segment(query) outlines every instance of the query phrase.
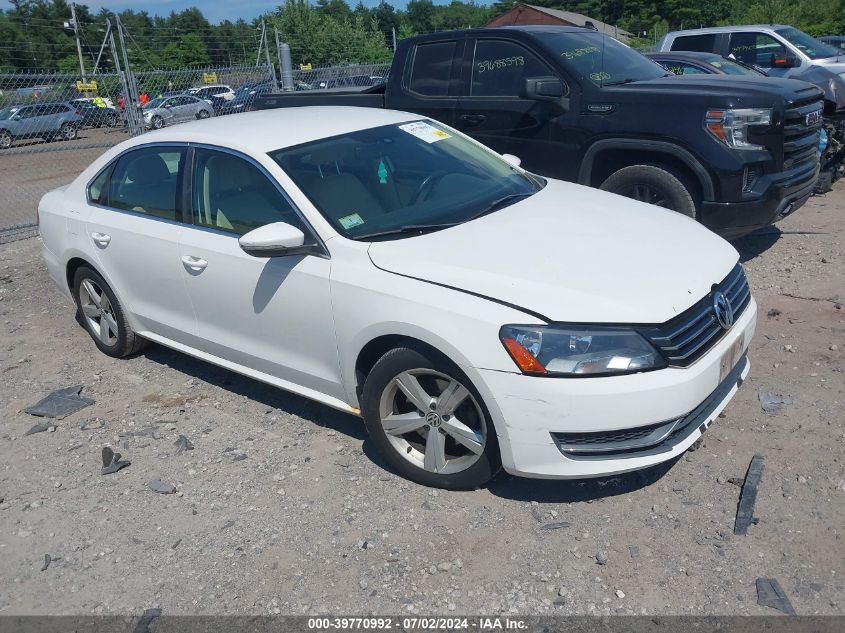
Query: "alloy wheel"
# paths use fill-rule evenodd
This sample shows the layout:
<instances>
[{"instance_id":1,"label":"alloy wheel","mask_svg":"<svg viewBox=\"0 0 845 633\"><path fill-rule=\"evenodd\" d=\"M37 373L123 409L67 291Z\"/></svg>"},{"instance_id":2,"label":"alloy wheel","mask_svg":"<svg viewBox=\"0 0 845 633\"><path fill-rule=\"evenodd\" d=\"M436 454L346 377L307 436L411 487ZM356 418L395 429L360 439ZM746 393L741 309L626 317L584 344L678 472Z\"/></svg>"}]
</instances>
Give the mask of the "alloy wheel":
<instances>
[{"instance_id":1,"label":"alloy wheel","mask_svg":"<svg viewBox=\"0 0 845 633\"><path fill-rule=\"evenodd\" d=\"M635 200L652 204L656 206L664 207L668 207L668 201L665 194L657 188L647 184L634 184L627 196Z\"/></svg>"},{"instance_id":2,"label":"alloy wheel","mask_svg":"<svg viewBox=\"0 0 845 633\"><path fill-rule=\"evenodd\" d=\"M12 137L10 133L6 132L2 132L0 135L0 149L8 149L12 144Z\"/></svg>"},{"instance_id":3,"label":"alloy wheel","mask_svg":"<svg viewBox=\"0 0 845 633\"><path fill-rule=\"evenodd\" d=\"M62 126L61 132L62 136L65 140L72 140L76 138L76 128L72 125L66 124Z\"/></svg>"},{"instance_id":4,"label":"alloy wheel","mask_svg":"<svg viewBox=\"0 0 845 633\"><path fill-rule=\"evenodd\" d=\"M390 445L403 457L416 466L427 471L440 474L458 473L472 466L484 452L487 436L487 431L482 410L468 389L459 381L445 374L429 369L414 369L402 372L393 378L382 393L379 409L380 420Z\"/></svg>"},{"instance_id":5,"label":"alloy wheel","mask_svg":"<svg viewBox=\"0 0 845 633\"><path fill-rule=\"evenodd\" d=\"M98 285L90 279L84 279L79 287L79 301L80 309L87 323L92 334L102 343L107 346L112 346L117 343L119 330L113 307L108 297Z\"/></svg>"}]
</instances>

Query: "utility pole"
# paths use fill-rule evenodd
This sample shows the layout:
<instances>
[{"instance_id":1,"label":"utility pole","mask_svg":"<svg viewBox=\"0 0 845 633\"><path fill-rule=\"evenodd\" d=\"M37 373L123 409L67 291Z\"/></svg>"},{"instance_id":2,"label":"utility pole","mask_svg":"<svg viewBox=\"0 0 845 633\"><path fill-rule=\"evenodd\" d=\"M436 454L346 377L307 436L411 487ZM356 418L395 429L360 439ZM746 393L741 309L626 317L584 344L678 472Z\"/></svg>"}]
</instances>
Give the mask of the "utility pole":
<instances>
[{"instance_id":1,"label":"utility pole","mask_svg":"<svg viewBox=\"0 0 845 633\"><path fill-rule=\"evenodd\" d=\"M86 83L86 79L81 46L79 35L79 29L75 11L75 4L71 2L70 7L72 16L71 20L74 32L80 67L82 83Z\"/></svg>"},{"instance_id":2,"label":"utility pole","mask_svg":"<svg viewBox=\"0 0 845 633\"><path fill-rule=\"evenodd\" d=\"M266 32L266 25L262 20L262 27L264 34L265 52L266 58L266 62L271 75L271 78L274 84L277 82L276 77L275 68L272 63L269 50L269 38Z\"/></svg>"},{"instance_id":3,"label":"utility pole","mask_svg":"<svg viewBox=\"0 0 845 633\"><path fill-rule=\"evenodd\" d=\"M105 47L109 40L111 33L111 22L107 19L107 27L104 38L93 68L92 75L96 75L101 57Z\"/></svg>"}]
</instances>

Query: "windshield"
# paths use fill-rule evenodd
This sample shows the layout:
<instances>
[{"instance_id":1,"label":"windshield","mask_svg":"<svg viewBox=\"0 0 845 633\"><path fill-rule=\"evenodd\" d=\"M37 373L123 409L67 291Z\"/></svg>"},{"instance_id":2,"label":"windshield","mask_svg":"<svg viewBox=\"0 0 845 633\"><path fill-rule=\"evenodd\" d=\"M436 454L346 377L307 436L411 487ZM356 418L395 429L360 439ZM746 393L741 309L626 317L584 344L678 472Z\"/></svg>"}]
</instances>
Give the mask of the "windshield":
<instances>
[{"instance_id":1,"label":"windshield","mask_svg":"<svg viewBox=\"0 0 845 633\"><path fill-rule=\"evenodd\" d=\"M790 42L811 59L819 59L833 57L841 54L841 51L816 39L797 29L794 28L778 29L776 32Z\"/></svg>"},{"instance_id":2,"label":"windshield","mask_svg":"<svg viewBox=\"0 0 845 633\"><path fill-rule=\"evenodd\" d=\"M764 74L750 67L722 57L716 57L705 60L705 61L712 66L723 71L724 73L732 75L743 75L762 76Z\"/></svg>"},{"instance_id":3,"label":"windshield","mask_svg":"<svg viewBox=\"0 0 845 633\"><path fill-rule=\"evenodd\" d=\"M17 108L11 108L7 109L0 110L0 120L7 120L17 112Z\"/></svg>"},{"instance_id":4,"label":"windshield","mask_svg":"<svg viewBox=\"0 0 845 633\"><path fill-rule=\"evenodd\" d=\"M152 109L160 107L167 98L155 98L143 106L142 107L146 109Z\"/></svg>"},{"instance_id":5,"label":"windshield","mask_svg":"<svg viewBox=\"0 0 845 633\"><path fill-rule=\"evenodd\" d=\"M376 233L393 233L392 238L401 237L401 232L441 228L460 223L536 192L543 186L538 179L511 165L485 149L430 120L422 120L358 131L271 152L271 156L285 171L339 233L353 239L365 239Z\"/></svg>"},{"instance_id":6,"label":"windshield","mask_svg":"<svg viewBox=\"0 0 845 633\"><path fill-rule=\"evenodd\" d=\"M588 79L597 85L604 86L653 79L667 75L667 71L656 63L611 37L593 32L537 32L533 34L549 50L560 58L563 64L579 79Z\"/></svg>"}]
</instances>

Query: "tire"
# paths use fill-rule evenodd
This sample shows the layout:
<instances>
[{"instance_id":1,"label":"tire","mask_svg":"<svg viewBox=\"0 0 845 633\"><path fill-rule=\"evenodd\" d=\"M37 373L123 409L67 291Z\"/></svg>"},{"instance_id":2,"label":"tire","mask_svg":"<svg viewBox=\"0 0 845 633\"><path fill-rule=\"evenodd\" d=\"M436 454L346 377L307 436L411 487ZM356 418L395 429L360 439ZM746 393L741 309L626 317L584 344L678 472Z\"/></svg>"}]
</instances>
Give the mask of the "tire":
<instances>
[{"instance_id":1,"label":"tire","mask_svg":"<svg viewBox=\"0 0 845 633\"><path fill-rule=\"evenodd\" d=\"M156 115L151 118L151 127L154 129L161 129L164 125L164 121L161 116Z\"/></svg>"},{"instance_id":2,"label":"tire","mask_svg":"<svg viewBox=\"0 0 845 633\"><path fill-rule=\"evenodd\" d=\"M77 126L69 123L64 123L60 128L59 133L59 137L63 140L70 141L76 139L77 135Z\"/></svg>"},{"instance_id":3,"label":"tire","mask_svg":"<svg viewBox=\"0 0 845 633\"><path fill-rule=\"evenodd\" d=\"M149 342L134 333L127 321L121 305L111 289L97 272L86 266L80 266L74 274L73 293L77 308L77 319L88 332L101 352L111 357L120 358L136 353L145 347ZM103 326L104 320L106 329L104 335Z\"/></svg>"},{"instance_id":4,"label":"tire","mask_svg":"<svg viewBox=\"0 0 845 633\"><path fill-rule=\"evenodd\" d=\"M422 485L453 490L466 490L481 487L494 477L501 468L501 458L495 430L488 411L480 395L465 374L454 364L434 353L408 346L393 349L379 359L366 378L362 393L362 412L370 438L388 463L403 476ZM404 415L391 421L388 416ZM407 393L417 393L413 400Z\"/></svg>"},{"instance_id":5,"label":"tire","mask_svg":"<svg viewBox=\"0 0 845 633\"><path fill-rule=\"evenodd\" d=\"M0 130L0 149L8 149L11 147L13 140L11 133L6 130Z\"/></svg>"},{"instance_id":6,"label":"tire","mask_svg":"<svg viewBox=\"0 0 845 633\"><path fill-rule=\"evenodd\" d=\"M203 109L197 113L197 118L200 119L206 119L210 117L210 113L207 110Z\"/></svg>"},{"instance_id":7,"label":"tire","mask_svg":"<svg viewBox=\"0 0 845 633\"><path fill-rule=\"evenodd\" d=\"M690 189L679 176L669 171L665 168L652 165L635 165L623 168L609 176L601 185L600 189L659 206L675 211L693 219L697 218L696 204L691 194Z\"/></svg>"}]
</instances>

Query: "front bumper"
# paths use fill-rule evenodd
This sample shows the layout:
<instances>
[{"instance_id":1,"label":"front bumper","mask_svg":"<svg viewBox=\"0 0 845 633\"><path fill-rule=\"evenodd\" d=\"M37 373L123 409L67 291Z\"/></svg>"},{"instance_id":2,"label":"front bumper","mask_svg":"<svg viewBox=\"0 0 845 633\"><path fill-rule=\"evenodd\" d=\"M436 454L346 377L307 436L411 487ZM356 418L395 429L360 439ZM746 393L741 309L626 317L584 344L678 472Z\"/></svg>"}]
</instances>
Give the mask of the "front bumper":
<instances>
[{"instance_id":1,"label":"front bumper","mask_svg":"<svg viewBox=\"0 0 845 633\"><path fill-rule=\"evenodd\" d=\"M484 395L497 430L505 470L512 474L529 477L556 479L606 476L648 467L676 458L695 442L729 402L748 373L750 365L745 354L755 329L757 306L753 299L732 329L705 355L689 367L673 368L622 376L595 378L545 378L498 371L478 369L483 385ZM568 452L562 441L578 437L596 437L600 431L603 439L622 439L614 446L603 446L605 451ZM671 423L675 425L657 441L638 446L624 446L624 439Z\"/></svg>"},{"instance_id":2,"label":"front bumper","mask_svg":"<svg viewBox=\"0 0 845 633\"><path fill-rule=\"evenodd\" d=\"M819 165L799 176L789 176L783 179L771 178L771 183L757 200L738 202L722 202L704 201L701 205L701 223L726 239L735 239L776 222L791 214L805 204L814 191L819 172Z\"/></svg>"}]
</instances>

